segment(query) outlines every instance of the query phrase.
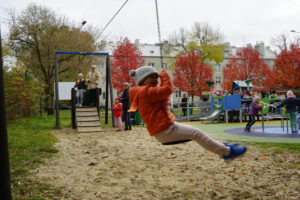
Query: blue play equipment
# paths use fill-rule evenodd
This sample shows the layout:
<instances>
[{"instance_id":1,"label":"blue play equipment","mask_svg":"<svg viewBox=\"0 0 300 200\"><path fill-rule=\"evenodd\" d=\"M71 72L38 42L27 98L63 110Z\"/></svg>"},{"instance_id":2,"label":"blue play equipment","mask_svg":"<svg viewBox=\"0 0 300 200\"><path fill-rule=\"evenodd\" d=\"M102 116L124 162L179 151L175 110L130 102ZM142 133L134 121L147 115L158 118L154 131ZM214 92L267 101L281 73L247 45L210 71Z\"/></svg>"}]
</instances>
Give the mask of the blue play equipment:
<instances>
[{"instance_id":1,"label":"blue play equipment","mask_svg":"<svg viewBox=\"0 0 300 200\"><path fill-rule=\"evenodd\" d=\"M242 108L241 101L241 93L233 95L219 96L215 96L211 97L211 109L214 110L224 110L222 111L231 110L240 109Z\"/></svg>"},{"instance_id":2,"label":"blue play equipment","mask_svg":"<svg viewBox=\"0 0 300 200\"><path fill-rule=\"evenodd\" d=\"M212 96L211 99L211 110L215 110L210 115L199 119L203 121L209 120L213 120L217 118L224 112L225 112L225 119L227 124L228 122L228 112L231 111L238 111L239 113L240 118L240 122L242 122L242 111L241 94L239 93L234 95L218 96Z\"/></svg>"}]
</instances>

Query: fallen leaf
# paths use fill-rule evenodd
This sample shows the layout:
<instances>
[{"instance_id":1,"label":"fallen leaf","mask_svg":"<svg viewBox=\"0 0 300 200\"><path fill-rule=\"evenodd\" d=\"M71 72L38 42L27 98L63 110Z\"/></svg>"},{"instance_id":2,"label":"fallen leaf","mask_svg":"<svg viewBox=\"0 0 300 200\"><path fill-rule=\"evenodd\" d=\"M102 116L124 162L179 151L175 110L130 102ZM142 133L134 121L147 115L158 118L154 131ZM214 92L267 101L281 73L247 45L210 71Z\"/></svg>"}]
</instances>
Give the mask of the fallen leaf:
<instances>
[{"instance_id":1,"label":"fallen leaf","mask_svg":"<svg viewBox=\"0 0 300 200\"><path fill-rule=\"evenodd\" d=\"M267 158L265 158L267 157L263 155L262 158L265 162Z\"/></svg>"}]
</instances>

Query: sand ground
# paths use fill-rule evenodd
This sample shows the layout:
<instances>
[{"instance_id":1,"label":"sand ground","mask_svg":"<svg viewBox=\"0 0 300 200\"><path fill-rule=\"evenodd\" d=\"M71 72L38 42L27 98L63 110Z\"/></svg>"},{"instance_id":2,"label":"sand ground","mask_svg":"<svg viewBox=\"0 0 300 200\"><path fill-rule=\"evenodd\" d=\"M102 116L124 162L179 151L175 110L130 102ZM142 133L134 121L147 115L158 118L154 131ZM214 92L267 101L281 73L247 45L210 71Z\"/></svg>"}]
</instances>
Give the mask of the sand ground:
<instances>
[{"instance_id":1,"label":"sand ground","mask_svg":"<svg viewBox=\"0 0 300 200\"><path fill-rule=\"evenodd\" d=\"M194 142L170 146L163 146L150 136L145 128L135 128L131 131L116 132L113 128L105 128L103 132L95 133L80 134L71 129L64 129L53 132L60 141L56 144L59 153L36 170L37 178L54 185L62 188L62 195L59 199L91 200L96 199L120 199L124 200L129 199L146 200L160 199L164 200L189 199L201 199L205 200L212 199L300 199L300 155L289 153L275 154L249 145L245 156L229 163L226 163L216 155L206 151Z\"/></svg>"}]
</instances>

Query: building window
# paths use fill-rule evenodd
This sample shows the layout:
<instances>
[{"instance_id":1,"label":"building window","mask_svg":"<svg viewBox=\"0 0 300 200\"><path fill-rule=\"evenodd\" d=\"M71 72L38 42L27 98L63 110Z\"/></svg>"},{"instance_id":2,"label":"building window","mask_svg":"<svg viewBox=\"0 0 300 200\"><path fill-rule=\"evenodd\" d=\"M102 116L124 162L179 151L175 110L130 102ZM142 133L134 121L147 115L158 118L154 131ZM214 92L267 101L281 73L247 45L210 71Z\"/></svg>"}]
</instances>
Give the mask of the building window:
<instances>
[{"instance_id":1,"label":"building window","mask_svg":"<svg viewBox=\"0 0 300 200\"><path fill-rule=\"evenodd\" d=\"M163 63L163 68L166 69L167 69L167 64L165 63Z\"/></svg>"},{"instance_id":2,"label":"building window","mask_svg":"<svg viewBox=\"0 0 300 200\"><path fill-rule=\"evenodd\" d=\"M155 67L154 63L148 63L149 66Z\"/></svg>"},{"instance_id":3,"label":"building window","mask_svg":"<svg viewBox=\"0 0 300 200\"><path fill-rule=\"evenodd\" d=\"M176 97L181 97L181 91L176 91Z\"/></svg>"},{"instance_id":4,"label":"building window","mask_svg":"<svg viewBox=\"0 0 300 200\"><path fill-rule=\"evenodd\" d=\"M219 72L220 70L220 64L216 64L215 67L216 71Z\"/></svg>"},{"instance_id":5,"label":"building window","mask_svg":"<svg viewBox=\"0 0 300 200\"><path fill-rule=\"evenodd\" d=\"M102 94L104 100L105 98L106 93L104 92Z\"/></svg>"},{"instance_id":6,"label":"building window","mask_svg":"<svg viewBox=\"0 0 300 200\"><path fill-rule=\"evenodd\" d=\"M216 77L216 83L221 83L221 77Z\"/></svg>"}]
</instances>

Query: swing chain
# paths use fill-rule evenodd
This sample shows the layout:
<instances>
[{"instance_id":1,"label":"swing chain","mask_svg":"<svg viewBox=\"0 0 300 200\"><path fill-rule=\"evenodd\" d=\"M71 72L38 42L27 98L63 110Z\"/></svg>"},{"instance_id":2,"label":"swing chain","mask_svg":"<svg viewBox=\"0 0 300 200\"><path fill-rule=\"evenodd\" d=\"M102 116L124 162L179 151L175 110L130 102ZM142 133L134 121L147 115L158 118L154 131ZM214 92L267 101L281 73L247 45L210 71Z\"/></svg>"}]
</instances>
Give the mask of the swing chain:
<instances>
[{"instance_id":1,"label":"swing chain","mask_svg":"<svg viewBox=\"0 0 300 200\"><path fill-rule=\"evenodd\" d=\"M156 10L157 23L158 35L159 42L160 52L161 68L163 68L163 56L162 45L163 45L161 41L160 25L159 17L158 8L157 0L155 0Z\"/></svg>"}]
</instances>

